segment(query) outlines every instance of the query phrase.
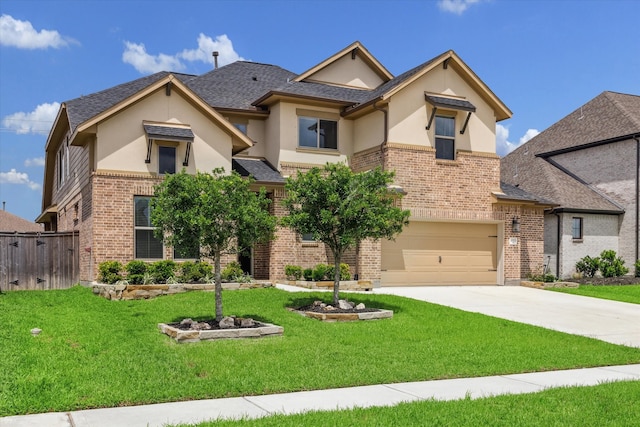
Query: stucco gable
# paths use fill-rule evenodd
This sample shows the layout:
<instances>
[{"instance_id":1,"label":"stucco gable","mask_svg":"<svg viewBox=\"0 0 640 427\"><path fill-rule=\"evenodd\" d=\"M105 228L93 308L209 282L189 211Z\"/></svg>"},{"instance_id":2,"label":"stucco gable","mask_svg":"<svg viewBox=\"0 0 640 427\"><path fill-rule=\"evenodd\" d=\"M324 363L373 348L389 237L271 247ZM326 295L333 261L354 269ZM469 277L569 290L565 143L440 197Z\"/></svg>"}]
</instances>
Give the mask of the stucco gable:
<instances>
[{"instance_id":1,"label":"stucco gable","mask_svg":"<svg viewBox=\"0 0 640 427\"><path fill-rule=\"evenodd\" d=\"M358 40L345 48L294 78L293 80L297 82L316 82L371 90L392 79L392 75Z\"/></svg>"}]
</instances>

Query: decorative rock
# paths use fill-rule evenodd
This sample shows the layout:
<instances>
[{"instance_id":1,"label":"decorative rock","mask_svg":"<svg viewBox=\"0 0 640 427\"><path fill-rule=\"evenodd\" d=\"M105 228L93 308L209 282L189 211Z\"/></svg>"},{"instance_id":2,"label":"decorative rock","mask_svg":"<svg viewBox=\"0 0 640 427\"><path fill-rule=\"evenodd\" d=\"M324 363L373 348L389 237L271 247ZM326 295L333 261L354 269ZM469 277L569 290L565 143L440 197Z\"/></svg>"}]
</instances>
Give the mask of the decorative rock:
<instances>
[{"instance_id":1,"label":"decorative rock","mask_svg":"<svg viewBox=\"0 0 640 427\"><path fill-rule=\"evenodd\" d=\"M360 303L354 307L356 308L354 309L359 310L364 310L366 308L365 305L366 304Z\"/></svg>"},{"instance_id":2,"label":"decorative rock","mask_svg":"<svg viewBox=\"0 0 640 427\"><path fill-rule=\"evenodd\" d=\"M355 304L349 301L343 300L339 300L338 304L338 308L344 310L349 310L354 308Z\"/></svg>"},{"instance_id":3,"label":"decorative rock","mask_svg":"<svg viewBox=\"0 0 640 427\"><path fill-rule=\"evenodd\" d=\"M30 331L33 336L36 336L40 334L42 330L39 328L32 328L34 329L30 329L32 330Z\"/></svg>"},{"instance_id":4,"label":"decorative rock","mask_svg":"<svg viewBox=\"0 0 640 427\"><path fill-rule=\"evenodd\" d=\"M191 328L195 330L209 330L212 328L211 327L208 323L204 322L196 322L191 324Z\"/></svg>"},{"instance_id":5,"label":"decorative rock","mask_svg":"<svg viewBox=\"0 0 640 427\"><path fill-rule=\"evenodd\" d=\"M180 323L180 325L185 325L190 326L195 322L190 318L185 318L187 319L183 319Z\"/></svg>"},{"instance_id":6,"label":"decorative rock","mask_svg":"<svg viewBox=\"0 0 640 427\"><path fill-rule=\"evenodd\" d=\"M251 328L255 326L255 321L251 318L237 318L235 324L241 328Z\"/></svg>"},{"instance_id":7,"label":"decorative rock","mask_svg":"<svg viewBox=\"0 0 640 427\"><path fill-rule=\"evenodd\" d=\"M323 308L327 311L332 311L337 309L333 307L334 306L328 305L327 306Z\"/></svg>"},{"instance_id":8,"label":"decorative rock","mask_svg":"<svg viewBox=\"0 0 640 427\"><path fill-rule=\"evenodd\" d=\"M235 319L232 317L224 317L219 323L219 327L222 329L231 329L235 328Z\"/></svg>"}]
</instances>

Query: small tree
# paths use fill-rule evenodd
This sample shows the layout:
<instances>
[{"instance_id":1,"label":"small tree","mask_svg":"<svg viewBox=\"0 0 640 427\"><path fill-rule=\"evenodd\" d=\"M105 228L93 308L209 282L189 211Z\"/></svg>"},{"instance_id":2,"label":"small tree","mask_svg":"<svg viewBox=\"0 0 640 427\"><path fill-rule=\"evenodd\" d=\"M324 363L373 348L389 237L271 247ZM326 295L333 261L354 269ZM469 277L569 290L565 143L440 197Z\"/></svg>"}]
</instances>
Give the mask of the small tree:
<instances>
[{"instance_id":1,"label":"small tree","mask_svg":"<svg viewBox=\"0 0 640 427\"><path fill-rule=\"evenodd\" d=\"M211 174L198 172L195 176L188 174L183 170L177 174L168 175L155 189L155 196L152 200L151 222L156 228L155 235L178 250L187 253L199 252L201 257L208 257L214 259L215 289L215 314L217 322L222 319L221 256L226 253L236 253L246 249L257 243L263 243L272 239L277 220L267 212L269 201L263 188L257 193L249 189L253 180L243 178L235 172L227 176L221 168L213 170Z\"/></svg>"},{"instance_id":2,"label":"small tree","mask_svg":"<svg viewBox=\"0 0 640 427\"><path fill-rule=\"evenodd\" d=\"M287 179L286 187L287 195L283 202L289 213L282 219L282 223L301 234L312 233L315 239L324 243L332 251L334 267L334 283L333 302L338 305L339 295L340 266L343 253L365 239L392 238L399 233L408 222L409 212L394 206L394 199L400 196L388 187L393 181L394 173L384 171L379 168L367 172L355 173L345 164L327 164L323 169L315 168Z\"/></svg>"}]
</instances>

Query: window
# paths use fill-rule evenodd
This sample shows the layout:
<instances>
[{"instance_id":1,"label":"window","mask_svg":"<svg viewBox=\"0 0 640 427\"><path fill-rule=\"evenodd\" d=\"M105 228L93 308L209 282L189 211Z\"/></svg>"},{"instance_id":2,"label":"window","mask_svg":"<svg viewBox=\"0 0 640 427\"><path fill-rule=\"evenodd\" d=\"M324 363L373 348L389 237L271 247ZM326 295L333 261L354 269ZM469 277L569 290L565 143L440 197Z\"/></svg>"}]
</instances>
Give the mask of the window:
<instances>
[{"instance_id":1,"label":"window","mask_svg":"<svg viewBox=\"0 0 640 427\"><path fill-rule=\"evenodd\" d=\"M315 242L315 240L313 236L313 233L303 233L301 237L302 241L305 242Z\"/></svg>"},{"instance_id":2,"label":"window","mask_svg":"<svg viewBox=\"0 0 640 427\"><path fill-rule=\"evenodd\" d=\"M455 160L455 119L452 117L436 116L435 136L436 150L436 159L442 159Z\"/></svg>"},{"instance_id":3,"label":"window","mask_svg":"<svg viewBox=\"0 0 640 427\"><path fill-rule=\"evenodd\" d=\"M182 250L180 250L176 248L174 248L174 253L173 258L176 259L194 259L198 260L200 258L199 253L199 249L197 248L189 248Z\"/></svg>"},{"instance_id":4,"label":"window","mask_svg":"<svg viewBox=\"0 0 640 427\"><path fill-rule=\"evenodd\" d=\"M234 126L244 134L246 135L247 133L247 124L245 123L233 123L233 127Z\"/></svg>"},{"instance_id":5,"label":"window","mask_svg":"<svg viewBox=\"0 0 640 427\"><path fill-rule=\"evenodd\" d=\"M159 174L174 174L176 171L176 148L168 146L159 146Z\"/></svg>"},{"instance_id":6,"label":"window","mask_svg":"<svg viewBox=\"0 0 640 427\"><path fill-rule=\"evenodd\" d=\"M575 240L582 240L583 238L583 218L581 217L573 217L572 220L572 239Z\"/></svg>"},{"instance_id":7,"label":"window","mask_svg":"<svg viewBox=\"0 0 640 427\"><path fill-rule=\"evenodd\" d=\"M58 153L58 183L59 187L63 185L65 181L65 179L68 174L68 156L67 158L68 147L63 143Z\"/></svg>"},{"instance_id":8,"label":"window","mask_svg":"<svg viewBox=\"0 0 640 427\"><path fill-rule=\"evenodd\" d=\"M151 214L150 197L134 196L134 217L135 239L134 245L135 247L135 259L163 259L163 246L162 241L154 237L153 233L154 229L150 219Z\"/></svg>"},{"instance_id":9,"label":"window","mask_svg":"<svg viewBox=\"0 0 640 427\"><path fill-rule=\"evenodd\" d=\"M337 121L306 117L299 117L299 146L303 147L325 149L337 149Z\"/></svg>"}]
</instances>

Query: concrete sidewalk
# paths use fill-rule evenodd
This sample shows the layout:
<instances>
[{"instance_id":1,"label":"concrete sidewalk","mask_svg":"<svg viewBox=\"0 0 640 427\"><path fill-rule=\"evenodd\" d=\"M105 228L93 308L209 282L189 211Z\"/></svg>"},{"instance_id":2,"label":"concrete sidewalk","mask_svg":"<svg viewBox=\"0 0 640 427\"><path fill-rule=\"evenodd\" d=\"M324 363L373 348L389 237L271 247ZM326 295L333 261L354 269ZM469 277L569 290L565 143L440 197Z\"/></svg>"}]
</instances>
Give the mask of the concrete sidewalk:
<instances>
[{"instance_id":1,"label":"concrete sidewalk","mask_svg":"<svg viewBox=\"0 0 640 427\"><path fill-rule=\"evenodd\" d=\"M517 394L537 392L545 389L568 386L587 386L616 381L633 380L640 381L640 364L569 370L457 379L377 385L270 395L177 402L139 406L85 410L66 413L50 413L0 418L0 427L29 427L36 426L59 427L109 427L116 426L139 427L160 427L168 424L195 423L214 419L255 418L278 414L291 414L315 410L330 410L377 406L391 406L399 403L430 399L443 400L454 400L466 398L478 398L508 394Z\"/></svg>"}]
</instances>

